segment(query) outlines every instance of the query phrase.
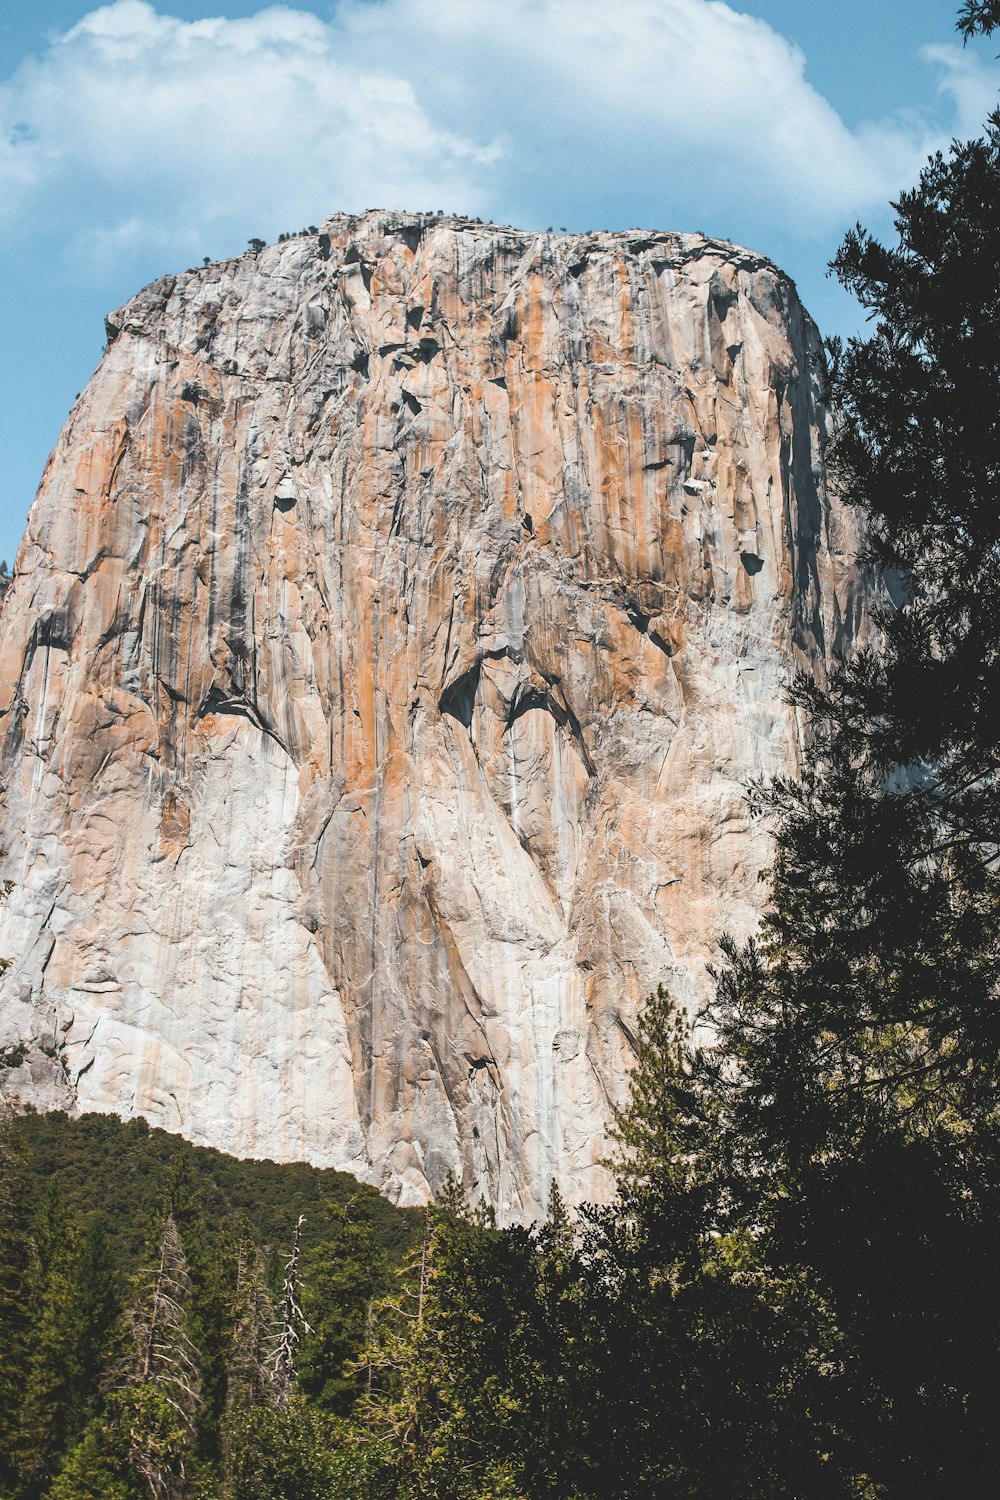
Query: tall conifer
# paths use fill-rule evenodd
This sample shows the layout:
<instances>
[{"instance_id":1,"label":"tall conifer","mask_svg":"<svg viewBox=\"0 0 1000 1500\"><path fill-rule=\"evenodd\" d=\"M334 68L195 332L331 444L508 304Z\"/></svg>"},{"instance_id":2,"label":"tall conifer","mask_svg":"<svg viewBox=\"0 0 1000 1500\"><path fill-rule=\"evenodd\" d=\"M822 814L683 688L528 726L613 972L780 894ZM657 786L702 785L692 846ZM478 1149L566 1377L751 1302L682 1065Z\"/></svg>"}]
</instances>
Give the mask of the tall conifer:
<instances>
[{"instance_id":1,"label":"tall conifer","mask_svg":"<svg viewBox=\"0 0 1000 1500\"><path fill-rule=\"evenodd\" d=\"M4 1104L0 1101L0 1497L13 1492L17 1474L17 1419L29 1344L30 1312L25 1299L25 1284L30 1255L27 1229L29 1196L22 1151L17 1132L16 1120Z\"/></svg>"},{"instance_id":2,"label":"tall conifer","mask_svg":"<svg viewBox=\"0 0 1000 1500\"><path fill-rule=\"evenodd\" d=\"M727 945L711 1012L719 1045L695 1070L718 1104L727 1176L714 1229L751 1226L773 1271L804 1267L839 1323L844 1374L830 1413L845 1468L868 1463L888 1496L987 1495L994 1481L988 1392L1000 1385L1000 1318L991 1263L1000 1217L1000 409L995 369L1000 337L1000 115L994 115L983 136L932 158L916 186L896 203L897 243L886 246L859 228L847 236L834 267L873 320L869 336L831 347L831 390L844 416L832 463L844 496L866 515L871 559L883 569L888 595L872 643L823 686L801 681L795 694L809 716L810 740L801 776L760 795L758 807L773 819L778 843L771 898L758 944ZM985 30L996 24L983 7L969 7Z\"/></svg>"}]
</instances>

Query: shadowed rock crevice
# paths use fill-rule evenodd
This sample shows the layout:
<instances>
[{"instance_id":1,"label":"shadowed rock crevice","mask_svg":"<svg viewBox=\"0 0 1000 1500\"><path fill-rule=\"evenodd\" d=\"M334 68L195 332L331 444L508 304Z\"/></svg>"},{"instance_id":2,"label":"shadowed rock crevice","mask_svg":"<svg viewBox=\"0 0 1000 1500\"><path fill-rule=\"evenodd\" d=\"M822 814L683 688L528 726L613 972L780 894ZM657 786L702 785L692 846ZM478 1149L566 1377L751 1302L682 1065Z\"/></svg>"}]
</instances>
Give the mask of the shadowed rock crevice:
<instances>
[{"instance_id":1,"label":"shadowed rock crevice","mask_svg":"<svg viewBox=\"0 0 1000 1500\"><path fill-rule=\"evenodd\" d=\"M476 695L478 691L481 667L478 661L444 690L439 701L439 711L458 721L466 730L471 731L475 711Z\"/></svg>"}]
</instances>

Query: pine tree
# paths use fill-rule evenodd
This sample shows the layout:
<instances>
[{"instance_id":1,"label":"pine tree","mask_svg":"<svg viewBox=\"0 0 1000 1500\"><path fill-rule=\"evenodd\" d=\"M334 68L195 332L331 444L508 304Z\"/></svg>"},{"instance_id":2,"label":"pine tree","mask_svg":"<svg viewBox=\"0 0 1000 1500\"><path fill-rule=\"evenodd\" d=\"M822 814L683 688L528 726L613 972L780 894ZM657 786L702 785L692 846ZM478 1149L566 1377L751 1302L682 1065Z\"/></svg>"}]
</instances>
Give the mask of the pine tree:
<instances>
[{"instance_id":1,"label":"pine tree","mask_svg":"<svg viewBox=\"0 0 1000 1500\"><path fill-rule=\"evenodd\" d=\"M658 1265L699 1264L706 1239L718 1230L719 1169L718 1106L711 1090L704 1087L698 1069L699 1056L692 1056L690 1029L663 986L650 996L641 1015L637 1063L631 1075L628 1107L616 1113L610 1136L616 1148L612 1163L618 1189L617 1220L630 1227L636 1254L641 1239Z\"/></svg>"},{"instance_id":2,"label":"pine tree","mask_svg":"<svg viewBox=\"0 0 1000 1500\"><path fill-rule=\"evenodd\" d=\"M185 1478L190 1450L190 1430L172 1402L156 1386L136 1385L110 1393L102 1413L91 1421L81 1439L71 1451L46 1496L46 1500L182 1500L189 1492Z\"/></svg>"},{"instance_id":3,"label":"pine tree","mask_svg":"<svg viewBox=\"0 0 1000 1500\"><path fill-rule=\"evenodd\" d=\"M198 1354L186 1330L186 1315L190 1284L186 1258L173 1214L167 1214L155 1262L140 1276L134 1299L125 1316L124 1353L118 1368L112 1409L115 1431L127 1434L129 1468L142 1480L153 1500L168 1500L184 1488L190 1450L196 1437L195 1419L201 1404Z\"/></svg>"},{"instance_id":4,"label":"pine tree","mask_svg":"<svg viewBox=\"0 0 1000 1500\"><path fill-rule=\"evenodd\" d=\"M0 1497L13 1493L17 1477L18 1415L29 1342L31 1315L25 1297L25 1284L30 1256L30 1245L27 1230L29 1196L22 1151L15 1118L0 1101Z\"/></svg>"},{"instance_id":5,"label":"pine tree","mask_svg":"<svg viewBox=\"0 0 1000 1500\"><path fill-rule=\"evenodd\" d=\"M173 1214L167 1214L153 1259L137 1277L132 1299L123 1316L119 1336L120 1353L111 1375L111 1390L64 1463L49 1492L48 1500L181 1500L185 1494L197 1434L196 1418L201 1405L197 1352L186 1330L189 1278L185 1254Z\"/></svg>"},{"instance_id":6,"label":"pine tree","mask_svg":"<svg viewBox=\"0 0 1000 1500\"><path fill-rule=\"evenodd\" d=\"M714 1062L691 1044L689 1027L661 986L644 1007L628 1106L617 1115L615 1169L620 1195L609 1208L590 1211L583 1246L584 1300L578 1335L592 1398L576 1400L592 1413L584 1437L594 1465L593 1492L650 1497L736 1494L758 1500L784 1493L816 1498L864 1493L863 1470L852 1467L853 1453L831 1461L832 1413L840 1376L838 1328L822 1293L796 1268L769 1264L756 1220L734 1208L724 1119Z\"/></svg>"},{"instance_id":7,"label":"pine tree","mask_svg":"<svg viewBox=\"0 0 1000 1500\"><path fill-rule=\"evenodd\" d=\"M424 1382L425 1328L431 1285L434 1223L429 1208L424 1214L424 1228L419 1245L398 1271L396 1288L375 1304L367 1321L372 1333L356 1368L364 1372L365 1392L360 1418L374 1437L395 1449L405 1463L420 1447L422 1435L428 1424L433 1422L429 1394Z\"/></svg>"},{"instance_id":8,"label":"pine tree","mask_svg":"<svg viewBox=\"0 0 1000 1500\"><path fill-rule=\"evenodd\" d=\"M292 1394L284 1406L260 1405L233 1413L224 1493L228 1500L342 1500L368 1500L389 1500L388 1492L367 1489L363 1464L340 1446L340 1436L331 1419L301 1398Z\"/></svg>"},{"instance_id":9,"label":"pine tree","mask_svg":"<svg viewBox=\"0 0 1000 1500\"><path fill-rule=\"evenodd\" d=\"M136 1294L126 1316L126 1352L120 1366L117 1384L121 1388L143 1385L159 1388L188 1427L193 1427L194 1416L200 1404L198 1354L186 1331L185 1315L190 1286L186 1259L175 1220L171 1213L165 1220L156 1262L141 1276Z\"/></svg>"},{"instance_id":10,"label":"pine tree","mask_svg":"<svg viewBox=\"0 0 1000 1500\"><path fill-rule=\"evenodd\" d=\"M230 1400L225 1423L224 1493L228 1500L326 1500L327 1496L362 1493L353 1483L339 1488L346 1461L336 1454L337 1437L329 1418L295 1392L301 1341L314 1333L300 1306L303 1296L299 1270L303 1217L299 1216L284 1273L281 1303L276 1314L270 1304L259 1251L244 1239L241 1248L230 1373Z\"/></svg>"},{"instance_id":11,"label":"pine tree","mask_svg":"<svg viewBox=\"0 0 1000 1500\"><path fill-rule=\"evenodd\" d=\"M346 1415L367 1383L368 1371L356 1365L366 1343L373 1302L388 1293L390 1281L386 1257L360 1204L351 1200L345 1205L328 1205L322 1237L303 1260L303 1307L311 1325L310 1334L303 1339L298 1382L300 1389L329 1412ZM353 1375L347 1368L355 1363Z\"/></svg>"},{"instance_id":12,"label":"pine tree","mask_svg":"<svg viewBox=\"0 0 1000 1500\"><path fill-rule=\"evenodd\" d=\"M244 1226L239 1242L235 1291L231 1315L232 1327L228 1366L226 1405L227 1411L272 1403L275 1393L269 1361L274 1339L275 1311L267 1286L266 1270L262 1254Z\"/></svg>"},{"instance_id":13,"label":"pine tree","mask_svg":"<svg viewBox=\"0 0 1000 1500\"><path fill-rule=\"evenodd\" d=\"M24 1369L23 1391L18 1419L20 1491L27 1498L44 1493L68 1446L79 1437L94 1411L117 1304L113 1275L107 1263L102 1234L94 1225L85 1230L66 1213L57 1191L52 1186L32 1224L31 1257L24 1284L24 1296L31 1313L31 1336Z\"/></svg>"},{"instance_id":14,"label":"pine tree","mask_svg":"<svg viewBox=\"0 0 1000 1500\"><path fill-rule=\"evenodd\" d=\"M77 1326L74 1360L79 1385L74 1420L77 1426L90 1415L96 1404L108 1364L112 1334L121 1312L119 1278L107 1238L100 1223L92 1218L82 1229L78 1241L71 1274L72 1290Z\"/></svg>"},{"instance_id":15,"label":"pine tree","mask_svg":"<svg viewBox=\"0 0 1000 1500\"><path fill-rule=\"evenodd\" d=\"M221 1423L226 1409L233 1330L233 1310L236 1285L240 1270L240 1238L232 1219L219 1200L217 1191L196 1179L190 1169L190 1153L184 1153L182 1169L174 1171L171 1192L173 1216L183 1240L189 1280L185 1314L187 1332L198 1353L200 1407L197 1421L198 1455L205 1463L216 1464L221 1456Z\"/></svg>"},{"instance_id":16,"label":"pine tree","mask_svg":"<svg viewBox=\"0 0 1000 1500\"><path fill-rule=\"evenodd\" d=\"M872 333L831 349L831 390L844 415L832 460L844 497L865 512L871 558L884 570L891 594L872 645L837 670L828 686L799 682L795 696L808 713L811 737L802 774L758 798L779 839L769 907L758 944L726 947L711 1013L719 1047L691 1064L702 1090L714 1100L724 1177L715 1232L751 1229L768 1276L803 1270L838 1327L843 1378L826 1395L839 1466L870 1468L887 1496L986 1495L992 1486L992 1419L986 1392L1000 1384L1000 1319L991 1264L1000 1218L1000 578L1000 412L995 373L1000 314L1000 116L993 116L983 137L933 157L916 187L896 203L897 243L886 247L859 228L845 240L834 267L871 316ZM987 31L996 23L984 7L966 7L966 18Z\"/></svg>"},{"instance_id":17,"label":"pine tree","mask_svg":"<svg viewBox=\"0 0 1000 1500\"><path fill-rule=\"evenodd\" d=\"M877 1122L954 1135L994 1120L1000 1080L1000 743L1000 515L996 501L1000 462L1000 412L995 393L995 348L1000 319L1000 116L993 117L984 136L932 159L917 187L896 204L899 244L887 248L859 229L847 238L834 266L874 319L873 334L834 351L832 389L846 416L833 458L846 499L865 510L872 555L891 574L896 605L884 611L877 642L839 669L828 688L800 681L796 695L811 717L812 741L800 780L780 783L760 800L779 836L771 905L759 948L729 951L714 1015L726 1045L741 1060L739 1125L761 1168L795 1149L806 1159L837 1138L847 1152Z\"/></svg>"},{"instance_id":18,"label":"pine tree","mask_svg":"<svg viewBox=\"0 0 1000 1500\"><path fill-rule=\"evenodd\" d=\"M845 499L865 512L871 555L890 579L894 603L883 610L876 642L840 667L827 687L800 680L795 695L810 716L811 740L801 778L779 783L757 803L774 821L780 845L760 944L727 949L713 1015L730 1064L730 1139L739 1146L744 1179L792 1170L833 1149L849 1156L871 1132L890 1127L955 1144L973 1130L993 1130L1000 1079L1000 741L1000 510L1000 405L996 399L995 353L1000 317L1000 116L993 116L983 137L933 157L916 187L896 203L898 242L886 247L859 228L848 236L833 265L874 321L871 336L832 348L831 390L845 416L832 460ZM988 30L987 7L967 7Z\"/></svg>"},{"instance_id":19,"label":"pine tree","mask_svg":"<svg viewBox=\"0 0 1000 1500\"><path fill-rule=\"evenodd\" d=\"M535 1500L591 1494L584 1483L591 1471L583 1437L593 1386L587 1382L584 1344L579 1336L580 1270L573 1225L556 1188L551 1193L549 1218L541 1228L497 1230L489 1210L469 1208L457 1183L447 1183L427 1215L423 1243L402 1272L398 1291L374 1306L372 1343L357 1366L371 1381L358 1406L359 1425L371 1435L370 1457L381 1462L384 1482L400 1495L466 1497L531 1495Z\"/></svg>"}]
</instances>

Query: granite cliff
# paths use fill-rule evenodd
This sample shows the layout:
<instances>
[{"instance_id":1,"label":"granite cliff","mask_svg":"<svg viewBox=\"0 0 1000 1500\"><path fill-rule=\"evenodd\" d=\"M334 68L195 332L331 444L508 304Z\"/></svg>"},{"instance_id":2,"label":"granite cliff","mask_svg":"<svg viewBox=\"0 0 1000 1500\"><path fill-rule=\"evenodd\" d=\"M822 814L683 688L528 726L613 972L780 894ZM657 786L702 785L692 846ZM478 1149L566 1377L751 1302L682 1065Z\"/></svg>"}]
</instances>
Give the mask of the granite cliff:
<instances>
[{"instance_id":1,"label":"granite cliff","mask_svg":"<svg viewBox=\"0 0 1000 1500\"><path fill-rule=\"evenodd\" d=\"M823 455L830 428L814 365L819 340L789 281L761 256L692 234L532 235L466 221L375 213L330 218L320 231L151 285L109 319L106 355L72 412L43 477L0 618L0 759L6 875L17 882L0 924L0 951L8 957L0 1015L0 1086L39 1105L132 1113L228 1151L344 1167L411 1203L455 1169L508 1220L537 1214L555 1176L571 1200L604 1194L604 1126L626 1080L641 999L660 980L693 1005L719 932L753 930L769 846L744 804L747 780L795 765L799 727L781 692L796 664L821 665L859 630L851 531L826 492Z\"/></svg>"}]
</instances>

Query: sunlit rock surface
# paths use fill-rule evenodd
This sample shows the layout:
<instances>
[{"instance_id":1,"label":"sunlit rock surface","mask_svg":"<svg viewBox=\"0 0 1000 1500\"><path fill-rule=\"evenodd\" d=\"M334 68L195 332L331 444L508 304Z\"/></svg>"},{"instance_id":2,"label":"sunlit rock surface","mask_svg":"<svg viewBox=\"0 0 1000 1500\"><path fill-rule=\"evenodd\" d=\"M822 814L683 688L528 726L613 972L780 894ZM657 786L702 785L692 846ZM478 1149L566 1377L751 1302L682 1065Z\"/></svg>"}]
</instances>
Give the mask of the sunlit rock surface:
<instances>
[{"instance_id":1,"label":"sunlit rock surface","mask_svg":"<svg viewBox=\"0 0 1000 1500\"><path fill-rule=\"evenodd\" d=\"M822 461L830 418L818 399L817 336L789 281L760 256L694 235L532 235L469 222L371 213L238 259L154 283L109 319L106 357L73 410L44 476L0 620L4 872L17 883L0 924L0 951L11 959L0 1003L0 1078L8 1092L47 1106L133 1113L227 1151L345 1167L411 1204L455 1170L507 1220L538 1214L554 1177L571 1200L606 1194L604 1127L625 1086L641 999L661 980L691 1006L706 994L705 963L720 932L753 930L769 848L743 800L747 780L795 766L799 728L781 693L797 663L817 666L858 632L859 603L850 530L827 499Z\"/></svg>"}]
</instances>

